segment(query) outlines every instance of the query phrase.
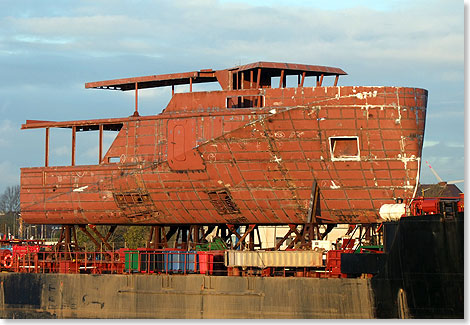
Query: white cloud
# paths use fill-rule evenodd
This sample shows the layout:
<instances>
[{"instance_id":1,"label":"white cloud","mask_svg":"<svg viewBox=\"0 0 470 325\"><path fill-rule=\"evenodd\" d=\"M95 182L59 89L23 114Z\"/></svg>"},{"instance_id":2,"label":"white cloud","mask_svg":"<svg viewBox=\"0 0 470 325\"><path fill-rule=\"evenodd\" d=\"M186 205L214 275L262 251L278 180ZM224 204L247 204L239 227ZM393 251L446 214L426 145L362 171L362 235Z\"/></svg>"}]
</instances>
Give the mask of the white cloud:
<instances>
[{"instance_id":1,"label":"white cloud","mask_svg":"<svg viewBox=\"0 0 470 325\"><path fill-rule=\"evenodd\" d=\"M453 110L447 109L435 111L434 109L430 114L428 110L427 116L427 119L431 118L436 120L446 118L456 118L463 119L465 113L463 108L463 106L461 110ZM455 108L455 105L451 105L454 106Z\"/></svg>"},{"instance_id":2,"label":"white cloud","mask_svg":"<svg viewBox=\"0 0 470 325\"><path fill-rule=\"evenodd\" d=\"M430 147L434 146L439 144L441 142L437 141L429 140L425 139L423 144L423 148Z\"/></svg>"},{"instance_id":3,"label":"white cloud","mask_svg":"<svg viewBox=\"0 0 470 325\"><path fill-rule=\"evenodd\" d=\"M451 143L447 143L447 147L448 146L452 148L464 148L464 143L462 142L463 143L455 142L449 142Z\"/></svg>"},{"instance_id":4,"label":"white cloud","mask_svg":"<svg viewBox=\"0 0 470 325\"><path fill-rule=\"evenodd\" d=\"M404 9L382 11L362 7L332 10L301 6L273 6L260 9L246 3L205 1L185 2L147 4L147 13L142 13L138 8L127 12L125 6L120 10L108 10L105 5L95 4L89 8L75 8L68 16L40 17L6 17L0 23L4 28L4 37L14 42L42 45L46 48L68 52L83 51L90 53L113 55L117 53L137 53L145 55L168 56L180 52L188 54L225 56L232 57L248 54L252 56L292 56L293 52L305 59L312 56L326 58L330 55L345 55L366 60L404 60L446 63L463 63L463 20L456 20L454 13L443 10L440 2L430 2L425 6L410 6ZM455 78L453 72L446 71L446 78ZM437 13L439 18L439 24L433 19Z\"/></svg>"}]
</instances>

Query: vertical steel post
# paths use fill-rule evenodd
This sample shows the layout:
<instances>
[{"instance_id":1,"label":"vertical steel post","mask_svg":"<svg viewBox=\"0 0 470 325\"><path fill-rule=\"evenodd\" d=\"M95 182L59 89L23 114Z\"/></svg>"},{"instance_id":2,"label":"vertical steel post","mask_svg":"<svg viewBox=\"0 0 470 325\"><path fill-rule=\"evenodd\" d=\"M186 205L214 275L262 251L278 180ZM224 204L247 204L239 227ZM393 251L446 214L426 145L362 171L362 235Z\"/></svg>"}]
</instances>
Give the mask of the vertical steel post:
<instances>
[{"instance_id":1,"label":"vertical steel post","mask_svg":"<svg viewBox=\"0 0 470 325\"><path fill-rule=\"evenodd\" d=\"M192 92L192 87L193 89L192 85L193 85L192 77L190 77L190 92Z\"/></svg>"},{"instance_id":2,"label":"vertical steel post","mask_svg":"<svg viewBox=\"0 0 470 325\"><path fill-rule=\"evenodd\" d=\"M65 241L66 249L69 253L70 252L71 236L71 227L70 225L66 225L65 228Z\"/></svg>"},{"instance_id":3,"label":"vertical steel post","mask_svg":"<svg viewBox=\"0 0 470 325\"><path fill-rule=\"evenodd\" d=\"M45 142L45 167L48 167L49 165L49 130L51 129L47 128L46 127Z\"/></svg>"},{"instance_id":4,"label":"vertical steel post","mask_svg":"<svg viewBox=\"0 0 470 325\"><path fill-rule=\"evenodd\" d=\"M154 248L156 247L152 247L152 243L154 231L156 226L151 226L150 229L150 231L147 243L147 248Z\"/></svg>"},{"instance_id":5,"label":"vertical steel post","mask_svg":"<svg viewBox=\"0 0 470 325\"><path fill-rule=\"evenodd\" d=\"M303 87L306 75L306 74L305 70L302 74L302 78L300 83L300 87Z\"/></svg>"},{"instance_id":6,"label":"vertical steel post","mask_svg":"<svg viewBox=\"0 0 470 325\"><path fill-rule=\"evenodd\" d=\"M184 249L187 249L188 245L189 237L188 235L189 231L189 226L183 226L185 227L180 227L181 229L182 247L180 248Z\"/></svg>"},{"instance_id":7,"label":"vertical steel post","mask_svg":"<svg viewBox=\"0 0 470 325\"><path fill-rule=\"evenodd\" d=\"M102 162L102 158L103 144L103 124L100 124L99 127L99 164L103 163Z\"/></svg>"},{"instance_id":8,"label":"vertical steel post","mask_svg":"<svg viewBox=\"0 0 470 325\"><path fill-rule=\"evenodd\" d=\"M198 243L199 235L199 226L197 225L192 225L194 226L190 226L190 235L192 240L191 243L190 248L193 249L195 248L197 243Z\"/></svg>"},{"instance_id":9,"label":"vertical steel post","mask_svg":"<svg viewBox=\"0 0 470 325\"><path fill-rule=\"evenodd\" d=\"M336 75L335 79L334 86L337 86L339 78L339 75Z\"/></svg>"},{"instance_id":10,"label":"vertical steel post","mask_svg":"<svg viewBox=\"0 0 470 325\"><path fill-rule=\"evenodd\" d=\"M161 248L162 244L162 227L160 226L154 226L154 243L152 248L156 249Z\"/></svg>"},{"instance_id":11,"label":"vertical steel post","mask_svg":"<svg viewBox=\"0 0 470 325\"><path fill-rule=\"evenodd\" d=\"M76 231L74 224L73 226L72 224L71 229L71 230L74 242L76 246L77 247L78 247L78 243Z\"/></svg>"},{"instance_id":12,"label":"vertical steel post","mask_svg":"<svg viewBox=\"0 0 470 325\"><path fill-rule=\"evenodd\" d=\"M134 116L139 116L138 111L138 84L139 83L135 82L135 109Z\"/></svg>"},{"instance_id":13,"label":"vertical steel post","mask_svg":"<svg viewBox=\"0 0 470 325\"><path fill-rule=\"evenodd\" d=\"M260 85L261 72L261 68L258 68L257 75L257 81L256 88L259 89Z\"/></svg>"},{"instance_id":14,"label":"vertical steel post","mask_svg":"<svg viewBox=\"0 0 470 325\"><path fill-rule=\"evenodd\" d=\"M74 166L75 166L75 158L76 140L76 126L73 126L72 129L72 152L71 165Z\"/></svg>"},{"instance_id":15,"label":"vertical steel post","mask_svg":"<svg viewBox=\"0 0 470 325\"><path fill-rule=\"evenodd\" d=\"M251 231L249 233L249 239L248 237L249 243L249 250L252 251L254 250L254 230L256 227L256 226L252 228L250 224L250 227L249 227Z\"/></svg>"},{"instance_id":16,"label":"vertical steel post","mask_svg":"<svg viewBox=\"0 0 470 325\"><path fill-rule=\"evenodd\" d=\"M279 88L281 88L283 84L284 76L284 70L285 69L281 70L281 72L279 84Z\"/></svg>"}]
</instances>

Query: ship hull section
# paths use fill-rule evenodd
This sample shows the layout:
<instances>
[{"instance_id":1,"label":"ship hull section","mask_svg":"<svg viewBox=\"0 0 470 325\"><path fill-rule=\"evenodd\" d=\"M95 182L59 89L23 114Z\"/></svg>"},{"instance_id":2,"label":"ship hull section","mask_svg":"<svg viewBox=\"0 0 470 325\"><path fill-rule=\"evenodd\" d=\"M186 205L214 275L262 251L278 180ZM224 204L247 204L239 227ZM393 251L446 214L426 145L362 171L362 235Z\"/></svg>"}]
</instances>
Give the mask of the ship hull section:
<instances>
[{"instance_id":1,"label":"ship hull section","mask_svg":"<svg viewBox=\"0 0 470 325\"><path fill-rule=\"evenodd\" d=\"M105 157L105 163L95 166L65 166L22 169L21 200L22 217L27 223L52 224L209 224L234 223L279 224L308 222L313 184L318 184L320 200L312 221L327 223L367 223L381 221L378 212L382 204L393 203L396 198L414 197L418 180L428 92L422 89L393 87L316 87L310 88L264 89L265 106L260 109L238 109L227 112L172 114L172 103L159 117L144 117L126 122ZM111 158L118 158L119 163L106 163Z\"/></svg>"}]
</instances>

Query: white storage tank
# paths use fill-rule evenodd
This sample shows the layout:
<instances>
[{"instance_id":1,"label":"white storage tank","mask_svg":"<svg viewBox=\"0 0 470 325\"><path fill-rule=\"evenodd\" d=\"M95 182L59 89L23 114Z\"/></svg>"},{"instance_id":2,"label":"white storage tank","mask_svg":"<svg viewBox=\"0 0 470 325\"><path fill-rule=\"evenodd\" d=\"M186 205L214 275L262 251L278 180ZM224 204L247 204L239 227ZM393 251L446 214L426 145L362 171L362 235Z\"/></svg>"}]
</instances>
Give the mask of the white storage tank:
<instances>
[{"instance_id":1,"label":"white storage tank","mask_svg":"<svg viewBox=\"0 0 470 325\"><path fill-rule=\"evenodd\" d=\"M386 221L393 221L398 220L402 217L406 215L406 208L405 203L396 203L394 204L386 204L382 205L379 211L379 213L380 217Z\"/></svg>"}]
</instances>

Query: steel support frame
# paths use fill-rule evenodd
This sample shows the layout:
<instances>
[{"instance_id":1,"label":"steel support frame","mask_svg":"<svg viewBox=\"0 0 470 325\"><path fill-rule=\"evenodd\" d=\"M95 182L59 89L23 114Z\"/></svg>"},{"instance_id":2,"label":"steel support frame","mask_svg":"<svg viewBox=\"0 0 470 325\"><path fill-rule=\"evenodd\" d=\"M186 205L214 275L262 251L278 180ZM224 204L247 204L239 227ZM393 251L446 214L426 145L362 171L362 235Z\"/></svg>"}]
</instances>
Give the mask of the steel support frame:
<instances>
[{"instance_id":1,"label":"steel support frame","mask_svg":"<svg viewBox=\"0 0 470 325\"><path fill-rule=\"evenodd\" d=\"M254 250L255 246L261 248L262 242L261 244L261 239L259 234L258 225L252 224L247 225L244 234L242 235L237 231L242 227L238 225L236 226L232 224L226 224L227 228L230 232L232 234L236 236L238 240L235 244L231 243L231 249L237 249L239 248L243 250L248 245L249 250ZM258 243L256 246L254 235L256 231L258 235ZM248 244L244 242L248 236Z\"/></svg>"},{"instance_id":2,"label":"steel support frame","mask_svg":"<svg viewBox=\"0 0 470 325\"><path fill-rule=\"evenodd\" d=\"M261 249L263 245L259 230L259 225L255 224L226 224L224 225L198 225L168 226L160 225L151 227L150 234L147 243L147 247L156 249L161 248L170 248L170 241L174 236L173 248L186 249L194 249L197 244L207 242L207 236L215 231L216 236L220 237L231 249L246 249L253 250L256 248ZM289 229L283 238L277 242L275 248L265 248L268 249L279 250L283 243L294 233L295 239L287 246L288 250L293 248L310 249L312 240L323 239L337 224L326 225L326 231L320 232L320 225L316 223L307 223L305 224L289 224ZM236 242L232 241L232 236L236 237ZM166 233L164 229L169 227L170 228ZM203 227L207 227L206 231Z\"/></svg>"},{"instance_id":3,"label":"steel support frame","mask_svg":"<svg viewBox=\"0 0 470 325\"><path fill-rule=\"evenodd\" d=\"M372 224L350 224L346 235L350 235L350 239L346 243L346 247L348 247L350 242L353 238L354 234L359 230L358 239L358 248L364 243L362 242L367 242L374 245L379 245L383 244L383 224L370 223Z\"/></svg>"},{"instance_id":4,"label":"steel support frame","mask_svg":"<svg viewBox=\"0 0 470 325\"><path fill-rule=\"evenodd\" d=\"M113 250L113 248L109 243L108 241L112 234L113 234L117 227L117 225L113 225L109 228L108 232L105 237L99 232L95 225L77 225L80 230L95 244L97 250L101 250L102 245L103 245L109 250ZM98 238L98 240L88 231L87 226ZM78 243L75 237L75 241L78 249ZM75 229L73 224L72 226L75 234Z\"/></svg>"},{"instance_id":5,"label":"steel support frame","mask_svg":"<svg viewBox=\"0 0 470 325\"><path fill-rule=\"evenodd\" d=\"M166 240L166 235L164 227L160 226L151 226L149 236L147 243L147 248L151 248L155 249L166 248L168 247L168 244Z\"/></svg>"},{"instance_id":6,"label":"steel support frame","mask_svg":"<svg viewBox=\"0 0 470 325\"><path fill-rule=\"evenodd\" d=\"M168 226L160 225L155 225L151 226L150 233L147 242L147 247L155 249L164 248L170 248L170 242L173 238L173 248L184 249L195 249L198 244L204 243L208 242L207 236L215 231L217 235L233 249L244 249L248 247L251 250L262 247L261 237L259 232L258 225L254 224L246 225L236 225L232 224L220 225L197 225ZM231 239L232 234L237 238L237 242L233 243ZM245 226L245 230L241 236L238 230ZM255 239L256 235L258 239L257 243ZM169 227L169 231L164 230Z\"/></svg>"},{"instance_id":7,"label":"steel support frame","mask_svg":"<svg viewBox=\"0 0 470 325\"><path fill-rule=\"evenodd\" d=\"M208 242L207 236L215 231L215 235L219 237L232 249L250 250L261 249L263 244L261 238L258 224L239 224L205 225L197 224L195 225L182 225L178 226L152 225L147 243L147 248L160 249L170 248L195 249L198 244ZM63 225L55 251L62 252L71 252L80 250L77 239L76 226L93 242L97 250L114 250L108 241L118 225L111 225L105 236L101 234L95 225ZM336 224L323 225L324 231L320 231L320 224L313 222L302 224L288 224L289 229L283 237L275 243L275 247L264 249L279 250L289 237L294 236L293 240L287 245L286 249L312 249L311 240L323 240L329 232L337 226ZM381 226L377 224L351 225L347 233L352 238L358 230L359 246L365 241L378 244L382 242L381 235ZM173 237L173 245L169 244ZM231 240L234 235L236 242ZM254 237L257 236L257 243Z\"/></svg>"}]
</instances>

